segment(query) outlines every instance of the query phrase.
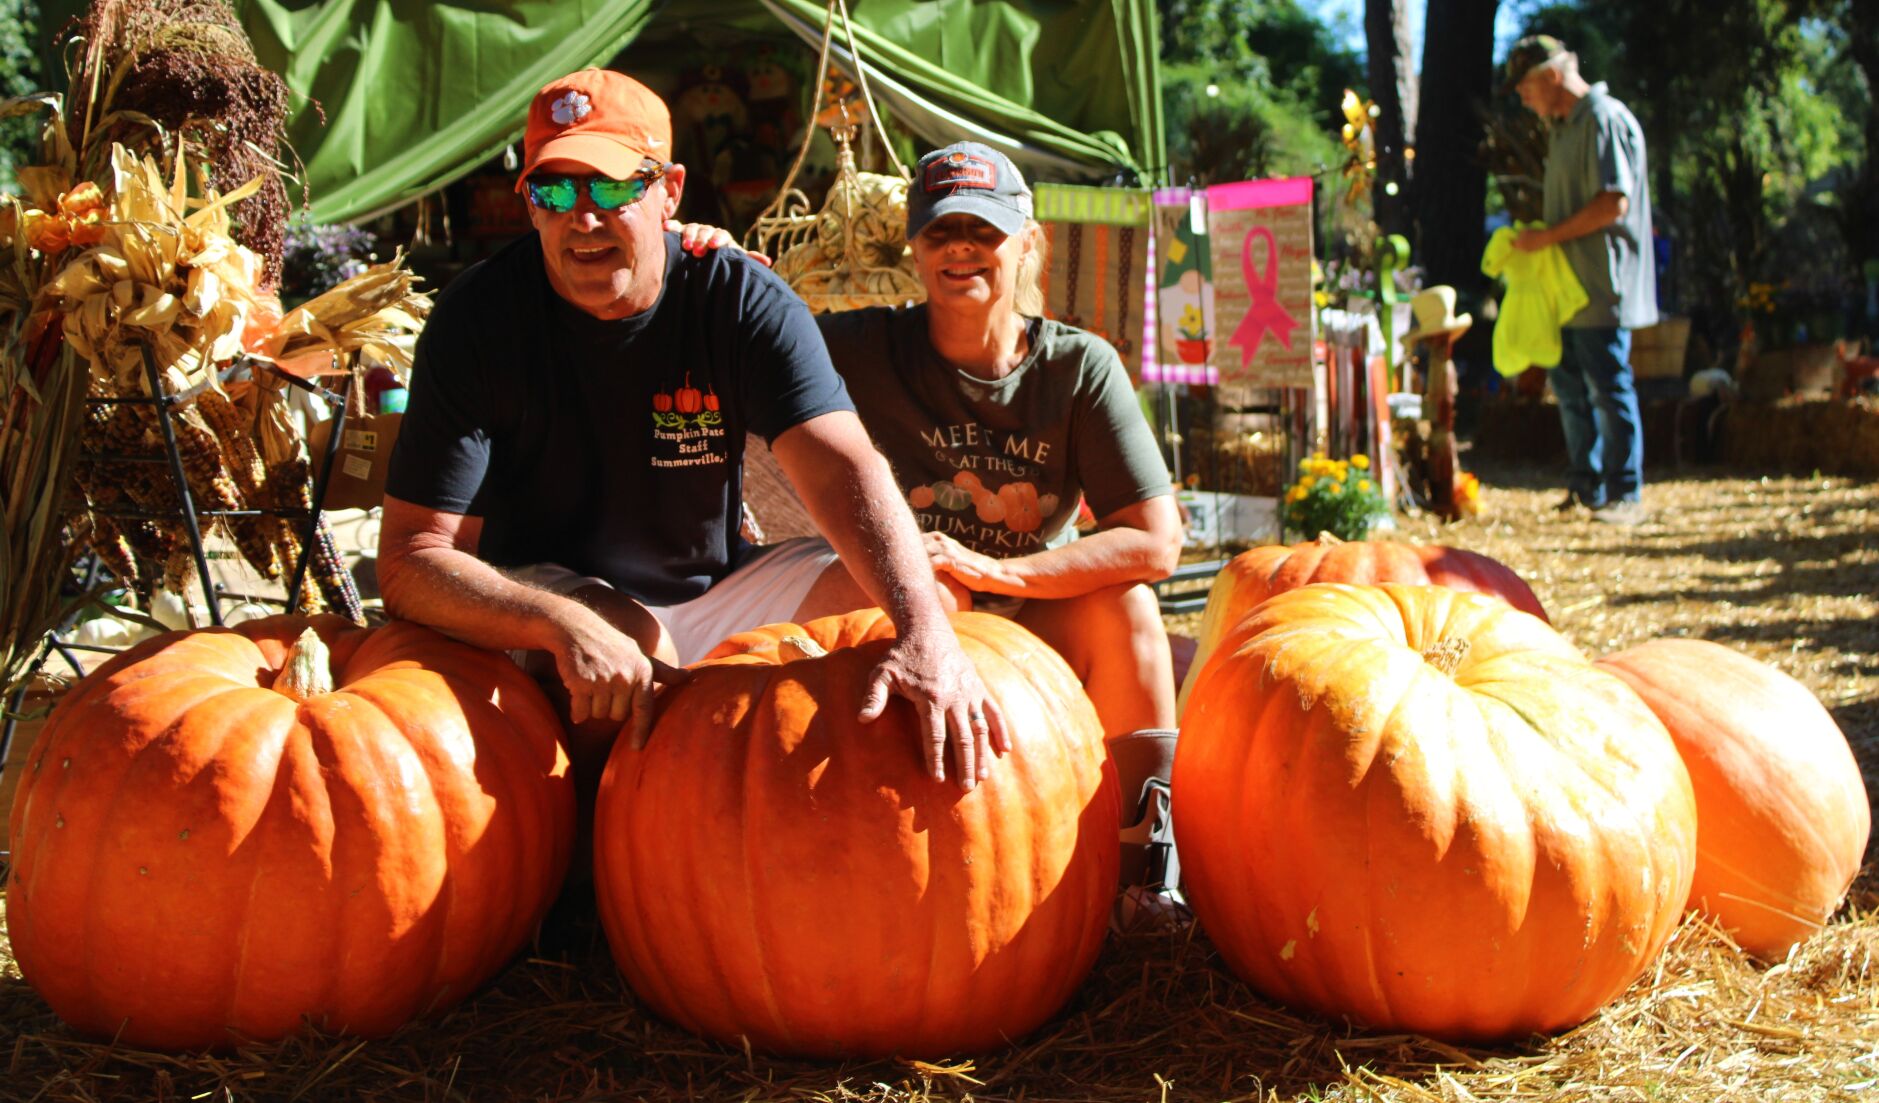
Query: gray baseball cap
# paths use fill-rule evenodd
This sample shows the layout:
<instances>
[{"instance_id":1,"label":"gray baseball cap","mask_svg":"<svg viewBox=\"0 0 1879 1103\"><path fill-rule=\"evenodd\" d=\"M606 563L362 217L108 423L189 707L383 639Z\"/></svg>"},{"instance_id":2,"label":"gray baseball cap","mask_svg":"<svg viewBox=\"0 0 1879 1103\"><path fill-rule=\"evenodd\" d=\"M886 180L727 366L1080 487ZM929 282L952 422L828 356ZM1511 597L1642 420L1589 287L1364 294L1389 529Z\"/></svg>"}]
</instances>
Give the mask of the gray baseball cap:
<instances>
[{"instance_id":1,"label":"gray baseball cap","mask_svg":"<svg viewBox=\"0 0 1879 1103\"><path fill-rule=\"evenodd\" d=\"M1537 34L1522 38L1511 47L1503 65L1504 79L1500 90L1503 95L1512 94L1523 78L1535 68L1568 51L1564 43L1553 35Z\"/></svg>"},{"instance_id":2,"label":"gray baseball cap","mask_svg":"<svg viewBox=\"0 0 1879 1103\"><path fill-rule=\"evenodd\" d=\"M960 212L981 218L1007 235L1016 234L1033 215L1032 194L1015 165L1003 154L982 143L963 141L926 154L918 163L908 195L907 239L912 240L932 219Z\"/></svg>"}]
</instances>

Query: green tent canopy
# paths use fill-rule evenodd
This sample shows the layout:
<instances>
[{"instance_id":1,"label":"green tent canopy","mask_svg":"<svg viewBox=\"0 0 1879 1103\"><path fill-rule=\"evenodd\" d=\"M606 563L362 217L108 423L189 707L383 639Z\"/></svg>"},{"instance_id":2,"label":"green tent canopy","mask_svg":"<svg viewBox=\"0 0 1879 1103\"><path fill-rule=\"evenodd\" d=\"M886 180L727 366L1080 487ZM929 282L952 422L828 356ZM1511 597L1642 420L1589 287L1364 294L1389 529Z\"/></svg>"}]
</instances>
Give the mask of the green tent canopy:
<instances>
[{"instance_id":1,"label":"green tent canopy","mask_svg":"<svg viewBox=\"0 0 1879 1103\"><path fill-rule=\"evenodd\" d=\"M298 98L289 138L303 163L315 222L355 221L404 204L468 173L520 139L528 101L543 84L569 71L609 62L644 31L670 21L788 28L818 47L828 9L823 0L449 0L233 0L261 63L281 74ZM1093 183L1125 176L1156 183L1165 173L1154 10L1149 0L850 0L855 35L871 86L887 110L930 145L968 136L997 145L1038 179ZM79 0L44 0L42 26L55 30L85 7ZM853 72L844 28L837 24L832 63Z\"/></svg>"}]
</instances>

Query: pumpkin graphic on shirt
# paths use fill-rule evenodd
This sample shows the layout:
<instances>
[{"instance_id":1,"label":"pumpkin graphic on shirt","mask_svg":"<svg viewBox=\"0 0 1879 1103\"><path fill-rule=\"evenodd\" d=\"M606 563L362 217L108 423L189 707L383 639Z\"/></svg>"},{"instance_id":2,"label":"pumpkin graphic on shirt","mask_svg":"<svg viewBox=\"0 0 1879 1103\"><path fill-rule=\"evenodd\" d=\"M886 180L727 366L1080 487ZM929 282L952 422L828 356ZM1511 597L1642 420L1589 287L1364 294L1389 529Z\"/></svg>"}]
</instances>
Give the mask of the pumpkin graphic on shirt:
<instances>
[{"instance_id":1,"label":"pumpkin graphic on shirt","mask_svg":"<svg viewBox=\"0 0 1879 1103\"><path fill-rule=\"evenodd\" d=\"M1041 525L1043 518L1039 496L1034 485L1029 482L1008 483L999 489L998 496L1003 506L1002 513L1007 528L1014 532L1023 533L1036 531Z\"/></svg>"},{"instance_id":2,"label":"pumpkin graphic on shirt","mask_svg":"<svg viewBox=\"0 0 1879 1103\"><path fill-rule=\"evenodd\" d=\"M686 372L684 385L677 389L673 397L674 404L679 412L686 415L696 414L703 406L703 393L689 385L689 373Z\"/></svg>"},{"instance_id":3,"label":"pumpkin graphic on shirt","mask_svg":"<svg viewBox=\"0 0 1879 1103\"><path fill-rule=\"evenodd\" d=\"M936 504L946 510L955 512L963 510L972 504L972 496L969 491L953 482L940 481L925 488L932 494L932 504Z\"/></svg>"}]
</instances>

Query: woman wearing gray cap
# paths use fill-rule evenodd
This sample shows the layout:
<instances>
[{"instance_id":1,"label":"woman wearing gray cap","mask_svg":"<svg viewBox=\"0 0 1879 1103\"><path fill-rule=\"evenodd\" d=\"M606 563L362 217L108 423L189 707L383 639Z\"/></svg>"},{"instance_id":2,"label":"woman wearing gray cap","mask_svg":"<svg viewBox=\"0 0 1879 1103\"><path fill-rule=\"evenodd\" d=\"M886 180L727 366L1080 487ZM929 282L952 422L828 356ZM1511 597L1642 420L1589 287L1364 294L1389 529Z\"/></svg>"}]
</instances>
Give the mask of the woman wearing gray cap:
<instances>
[{"instance_id":1,"label":"woman wearing gray cap","mask_svg":"<svg viewBox=\"0 0 1879 1103\"><path fill-rule=\"evenodd\" d=\"M1010 159L986 145L963 141L922 157L909 189L908 235L927 298L925 304L820 315L817 322L866 428L890 463L919 523L934 572L973 591L974 608L1010 616L1055 648L1084 681L1124 777L1126 823L1143 789L1143 774L1164 773L1172 755L1175 703L1169 644L1152 587L1177 566L1183 534L1167 470L1114 347L1092 333L1043 317L1044 238L1032 215L1032 194ZM1073 521L1086 500L1097 526L1080 537Z\"/></svg>"},{"instance_id":2,"label":"woman wearing gray cap","mask_svg":"<svg viewBox=\"0 0 1879 1103\"><path fill-rule=\"evenodd\" d=\"M927 298L925 304L820 315L817 322L871 437L888 459L922 529L933 570L972 590L975 608L1009 615L1055 647L1083 678L1109 737L1174 724L1173 681L1167 639L1151 584L1177 565L1182 532L1166 469L1115 349L1094 334L1043 317L1038 275L1044 266L1043 236L1032 216L1031 192L1009 158L985 145L963 141L922 157L909 190L908 235ZM1098 527L1079 539L1074 523L1080 499L1087 499Z\"/></svg>"},{"instance_id":3,"label":"woman wearing gray cap","mask_svg":"<svg viewBox=\"0 0 1879 1103\"><path fill-rule=\"evenodd\" d=\"M1172 890L1178 876L1165 800L1175 741L1175 690L1169 644L1152 585L1177 566L1183 533L1167 470L1115 349L1095 334L1046 318L1040 280L1047 259L1029 188L1009 158L982 143L960 142L922 157L909 188L907 233L927 298L923 304L822 314L815 319L866 429L888 462L919 524L935 576L970 590L974 609L1010 617L1054 647L1077 673L1095 706L1124 786L1124 846L1123 884ZM817 585L824 604L870 604L857 585L831 569ZM730 243L721 229L685 226L684 248L698 251ZM1080 535L1074 523L1081 502L1088 502L1096 529ZM1161 894L1147 904L1154 911L1179 898Z\"/></svg>"}]
</instances>

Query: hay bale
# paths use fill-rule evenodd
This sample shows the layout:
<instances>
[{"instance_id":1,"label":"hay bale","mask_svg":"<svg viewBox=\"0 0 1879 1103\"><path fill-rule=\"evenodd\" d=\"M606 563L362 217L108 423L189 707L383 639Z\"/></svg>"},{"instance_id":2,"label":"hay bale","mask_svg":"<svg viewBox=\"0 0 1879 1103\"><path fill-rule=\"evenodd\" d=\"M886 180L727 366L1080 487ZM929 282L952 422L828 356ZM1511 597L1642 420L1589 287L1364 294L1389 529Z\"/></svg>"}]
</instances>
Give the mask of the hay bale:
<instances>
[{"instance_id":1,"label":"hay bale","mask_svg":"<svg viewBox=\"0 0 1879 1103\"><path fill-rule=\"evenodd\" d=\"M1790 398L1772 402L1740 402L1729 405L1723 417L1723 451L1726 462L1766 470L1802 473L1813 472L1868 476L1879 475L1879 400L1863 398L1850 401Z\"/></svg>"}]
</instances>

